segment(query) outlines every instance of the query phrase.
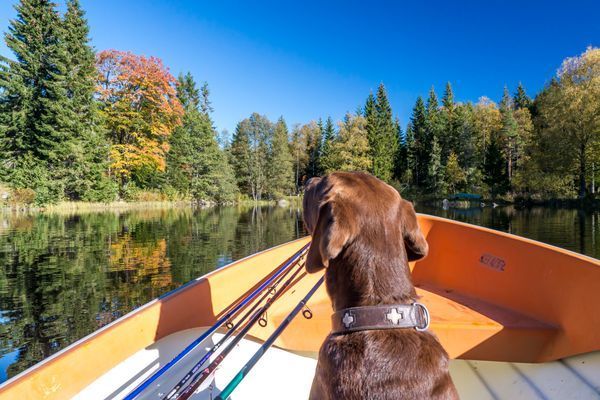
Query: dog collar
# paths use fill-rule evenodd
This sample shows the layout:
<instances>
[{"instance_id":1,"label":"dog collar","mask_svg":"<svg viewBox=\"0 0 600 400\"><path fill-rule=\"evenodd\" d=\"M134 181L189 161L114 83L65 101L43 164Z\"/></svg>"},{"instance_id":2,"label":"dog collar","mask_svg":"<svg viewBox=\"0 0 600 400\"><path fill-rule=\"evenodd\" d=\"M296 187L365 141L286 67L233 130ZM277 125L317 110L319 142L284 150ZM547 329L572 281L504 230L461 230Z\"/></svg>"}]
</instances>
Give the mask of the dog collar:
<instances>
[{"instance_id":1,"label":"dog collar","mask_svg":"<svg viewBox=\"0 0 600 400\"><path fill-rule=\"evenodd\" d=\"M409 305L404 304L369 306L347 308L337 311L332 316L332 334L338 334L349 333L357 331L408 328L413 328L418 331L423 331L428 329L430 322L430 317L429 312L425 305L416 302Z\"/></svg>"}]
</instances>

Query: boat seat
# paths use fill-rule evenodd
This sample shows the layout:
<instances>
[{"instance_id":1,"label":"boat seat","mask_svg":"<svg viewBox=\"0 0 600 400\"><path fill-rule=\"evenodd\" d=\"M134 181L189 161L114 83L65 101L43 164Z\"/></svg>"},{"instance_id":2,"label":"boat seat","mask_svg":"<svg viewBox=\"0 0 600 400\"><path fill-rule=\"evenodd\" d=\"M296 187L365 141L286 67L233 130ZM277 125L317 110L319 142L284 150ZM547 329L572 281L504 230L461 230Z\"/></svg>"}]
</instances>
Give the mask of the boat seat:
<instances>
[{"instance_id":1,"label":"boat seat","mask_svg":"<svg viewBox=\"0 0 600 400\"><path fill-rule=\"evenodd\" d=\"M527 361L535 358L560 330L556 328L527 316L478 299L471 298L458 293L430 286L416 287L421 302L427 306L432 318L430 327L436 334L451 357L475 360L492 358L501 361ZM304 352L314 344L315 335L320 335L319 341L331 330L330 318L332 311L330 302L324 289L316 294L309 304L314 318L308 320L299 316L293 322L293 328L285 331L276 344L285 349ZM286 316L289 309L274 307L274 312L269 312L269 321L277 327Z\"/></svg>"}]
</instances>

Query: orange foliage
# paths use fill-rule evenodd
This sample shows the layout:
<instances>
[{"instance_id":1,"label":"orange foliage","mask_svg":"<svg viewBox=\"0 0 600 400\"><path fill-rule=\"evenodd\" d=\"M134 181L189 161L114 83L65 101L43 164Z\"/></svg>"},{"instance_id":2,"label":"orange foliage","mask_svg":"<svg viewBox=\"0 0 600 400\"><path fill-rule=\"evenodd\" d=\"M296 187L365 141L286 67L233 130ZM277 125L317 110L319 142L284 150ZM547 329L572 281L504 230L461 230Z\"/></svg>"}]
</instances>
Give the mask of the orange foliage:
<instances>
[{"instance_id":1,"label":"orange foliage","mask_svg":"<svg viewBox=\"0 0 600 400\"><path fill-rule=\"evenodd\" d=\"M110 155L112 173L124 181L130 178L132 172L142 168L149 168L161 171L165 170L165 156L168 149L168 138L174 129L181 124L183 109L176 95L176 80L164 66L161 60L155 57L148 58L116 50L104 50L97 55L97 67L99 75L97 89L99 99L103 104L103 112L112 142Z\"/></svg>"}]
</instances>

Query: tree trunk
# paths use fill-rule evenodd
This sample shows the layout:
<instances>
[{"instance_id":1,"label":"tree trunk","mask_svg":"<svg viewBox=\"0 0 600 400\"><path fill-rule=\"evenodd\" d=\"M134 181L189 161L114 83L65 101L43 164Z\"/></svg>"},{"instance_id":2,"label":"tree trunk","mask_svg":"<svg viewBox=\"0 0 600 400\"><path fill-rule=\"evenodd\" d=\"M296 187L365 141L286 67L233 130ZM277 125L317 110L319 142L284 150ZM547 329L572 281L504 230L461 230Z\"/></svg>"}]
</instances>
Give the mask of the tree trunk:
<instances>
[{"instance_id":1,"label":"tree trunk","mask_svg":"<svg viewBox=\"0 0 600 400\"><path fill-rule=\"evenodd\" d=\"M579 156L580 161L579 182L579 198L584 198L586 193L586 179L585 175L586 171L586 163L585 148L585 144L581 142L580 149L580 158Z\"/></svg>"}]
</instances>

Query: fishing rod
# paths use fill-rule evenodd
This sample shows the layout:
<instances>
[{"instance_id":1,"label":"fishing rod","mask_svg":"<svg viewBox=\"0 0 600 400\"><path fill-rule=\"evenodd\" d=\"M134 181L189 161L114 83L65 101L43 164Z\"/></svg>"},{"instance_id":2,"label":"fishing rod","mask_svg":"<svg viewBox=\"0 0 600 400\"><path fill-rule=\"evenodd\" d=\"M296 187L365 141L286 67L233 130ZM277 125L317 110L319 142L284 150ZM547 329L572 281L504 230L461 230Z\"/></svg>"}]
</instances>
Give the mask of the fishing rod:
<instances>
[{"instance_id":1,"label":"fishing rod","mask_svg":"<svg viewBox=\"0 0 600 400\"><path fill-rule=\"evenodd\" d=\"M194 376L205 363L229 338L253 313L264 300L269 296L275 294L274 290L293 269L291 268L281 275L273 285L270 290L267 290L241 318L237 321L235 325L231 326L224 336L205 354L173 388L162 400L169 400L173 399L176 393L186 384L188 380ZM300 270L305 267L302 263L297 263ZM285 288L283 286L280 290Z\"/></svg>"},{"instance_id":2,"label":"fishing rod","mask_svg":"<svg viewBox=\"0 0 600 400\"><path fill-rule=\"evenodd\" d=\"M226 400L246 376L249 372L291 322L321 285L325 279L323 275L319 280L310 290L306 295L287 316L277 328L252 357L240 370L215 399L216 400Z\"/></svg>"},{"instance_id":3,"label":"fishing rod","mask_svg":"<svg viewBox=\"0 0 600 400\"><path fill-rule=\"evenodd\" d=\"M233 317L244 307L257 297L268 286L294 264L296 260L300 258L311 243L308 243L281 265L281 267L258 287L234 306L224 315L220 318L209 328L205 332L192 342L170 361L152 375L146 379L123 399L126 400L133 400L168 370L194 349L207 338L215 332L219 328Z\"/></svg>"},{"instance_id":4,"label":"fishing rod","mask_svg":"<svg viewBox=\"0 0 600 400\"><path fill-rule=\"evenodd\" d=\"M171 399L179 399L184 400L188 399L204 380L213 373L227 355L243 338L253 326L275 301L284 293L288 286L290 286L297 276L303 269L304 265L300 264L301 268L297 269L288 280L282 284L281 288L259 309L254 314L251 319L247 322L240 332L236 335L215 359L205 368L200 372L195 375L191 382L182 392L171 397Z\"/></svg>"}]
</instances>

